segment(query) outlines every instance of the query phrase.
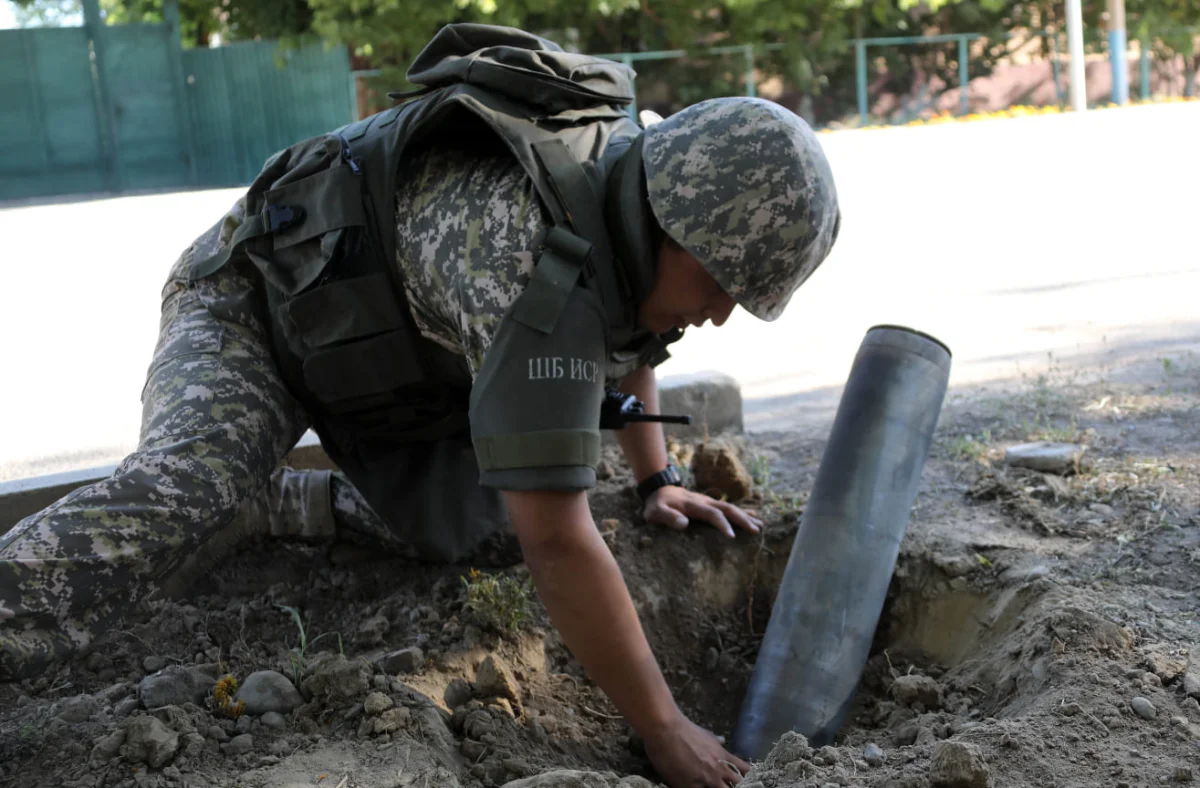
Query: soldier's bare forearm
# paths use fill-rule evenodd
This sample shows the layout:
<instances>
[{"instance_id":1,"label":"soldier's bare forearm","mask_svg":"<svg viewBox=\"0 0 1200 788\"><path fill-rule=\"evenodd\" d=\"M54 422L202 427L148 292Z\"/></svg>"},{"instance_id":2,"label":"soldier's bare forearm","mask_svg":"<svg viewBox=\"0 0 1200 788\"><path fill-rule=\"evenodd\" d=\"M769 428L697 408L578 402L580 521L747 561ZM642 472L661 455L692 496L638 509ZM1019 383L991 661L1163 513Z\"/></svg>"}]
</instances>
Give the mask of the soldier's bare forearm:
<instances>
[{"instance_id":1,"label":"soldier's bare forearm","mask_svg":"<svg viewBox=\"0 0 1200 788\"><path fill-rule=\"evenodd\" d=\"M666 468L668 460L662 424L654 423L634 423L616 432L619 444L637 480L642 480ZM653 368L647 365L626 376L619 387L623 393L634 395L645 404L645 412L649 414L660 414L656 375Z\"/></svg>"},{"instance_id":2,"label":"soldier's bare forearm","mask_svg":"<svg viewBox=\"0 0 1200 788\"><path fill-rule=\"evenodd\" d=\"M647 642L620 570L595 528L584 492L507 492L504 499L539 594L566 645L635 729L648 738L675 722L680 714Z\"/></svg>"}]
</instances>

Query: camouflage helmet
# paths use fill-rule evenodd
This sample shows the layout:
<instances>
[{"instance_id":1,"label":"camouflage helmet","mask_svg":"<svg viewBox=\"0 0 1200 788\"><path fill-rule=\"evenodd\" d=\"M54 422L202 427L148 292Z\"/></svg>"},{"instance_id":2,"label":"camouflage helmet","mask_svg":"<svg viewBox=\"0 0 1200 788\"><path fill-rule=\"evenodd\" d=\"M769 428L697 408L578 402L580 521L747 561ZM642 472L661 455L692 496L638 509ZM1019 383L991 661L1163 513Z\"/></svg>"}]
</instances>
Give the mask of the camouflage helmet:
<instances>
[{"instance_id":1,"label":"camouflage helmet","mask_svg":"<svg viewBox=\"0 0 1200 788\"><path fill-rule=\"evenodd\" d=\"M769 322L779 317L794 292L826 258L837 237L840 218L832 172L812 129L799 117L774 102L749 98L718 98L696 104L646 128L643 155L650 207L664 232L695 257L732 298L753 315Z\"/></svg>"}]
</instances>

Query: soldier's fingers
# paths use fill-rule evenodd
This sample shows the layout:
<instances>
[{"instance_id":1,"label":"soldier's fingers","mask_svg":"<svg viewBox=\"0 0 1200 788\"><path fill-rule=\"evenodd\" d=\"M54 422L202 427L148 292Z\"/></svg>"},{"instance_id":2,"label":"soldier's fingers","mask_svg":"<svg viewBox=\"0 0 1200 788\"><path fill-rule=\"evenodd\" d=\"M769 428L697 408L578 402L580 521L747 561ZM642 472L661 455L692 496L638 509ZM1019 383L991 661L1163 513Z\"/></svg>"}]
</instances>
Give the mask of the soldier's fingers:
<instances>
[{"instance_id":1,"label":"soldier's fingers","mask_svg":"<svg viewBox=\"0 0 1200 788\"><path fill-rule=\"evenodd\" d=\"M647 522L665 527L674 530L685 530L688 525L688 517L683 513L672 508L655 503L647 507L643 514Z\"/></svg>"},{"instance_id":2,"label":"soldier's fingers","mask_svg":"<svg viewBox=\"0 0 1200 788\"><path fill-rule=\"evenodd\" d=\"M727 502L718 501L713 504L722 510L728 520L738 527L753 533L758 533L761 527L761 521L759 521L735 505Z\"/></svg>"},{"instance_id":3,"label":"soldier's fingers","mask_svg":"<svg viewBox=\"0 0 1200 788\"><path fill-rule=\"evenodd\" d=\"M693 499L688 501L685 513L692 518L706 522L717 528L730 538L734 538L734 532L732 526L720 509L710 503L706 503Z\"/></svg>"}]
</instances>

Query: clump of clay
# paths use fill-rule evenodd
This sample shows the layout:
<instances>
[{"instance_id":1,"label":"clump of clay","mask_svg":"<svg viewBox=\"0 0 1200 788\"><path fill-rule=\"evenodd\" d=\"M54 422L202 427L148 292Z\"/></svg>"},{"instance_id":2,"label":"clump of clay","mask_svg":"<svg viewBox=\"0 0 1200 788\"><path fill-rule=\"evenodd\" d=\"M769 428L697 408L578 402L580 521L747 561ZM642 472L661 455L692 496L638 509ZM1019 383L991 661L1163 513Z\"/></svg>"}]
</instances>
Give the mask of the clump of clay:
<instances>
[{"instance_id":1,"label":"clump of clay","mask_svg":"<svg viewBox=\"0 0 1200 788\"><path fill-rule=\"evenodd\" d=\"M749 496L753 488L753 480L741 462L735 449L719 440L697 445L692 461L691 468L695 488L701 492L733 502L739 501Z\"/></svg>"}]
</instances>

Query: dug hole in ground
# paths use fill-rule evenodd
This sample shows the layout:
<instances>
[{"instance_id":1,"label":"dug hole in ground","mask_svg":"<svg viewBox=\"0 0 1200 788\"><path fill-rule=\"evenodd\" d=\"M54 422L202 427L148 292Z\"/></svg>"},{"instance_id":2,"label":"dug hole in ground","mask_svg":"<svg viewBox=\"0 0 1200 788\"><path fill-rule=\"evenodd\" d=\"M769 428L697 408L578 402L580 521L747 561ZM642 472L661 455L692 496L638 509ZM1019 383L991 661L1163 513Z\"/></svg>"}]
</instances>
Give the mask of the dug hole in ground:
<instances>
[{"instance_id":1,"label":"dug hole in ground","mask_svg":"<svg viewBox=\"0 0 1200 788\"><path fill-rule=\"evenodd\" d=\"M830 786L1115 788L1191 782L1200 762L1200 640L1196 617L1196 563L1200 558L1200 358L1183 355L1067 374L1052 367L1036 379L1000 386L950 390L861 686L836 746L816 749L789 733L742 783L752 788L826 788ZM523 566L471 575L468 567L432 567L362 556L346 549L265 542L242 547L186 598L153 603L122 630L107 633L90 653L24 683L0 686L0 784L28 786L259 786L341 788L412 786L647 786L655 779L637 738L565 649L535 598L525 608L507 598L528 579ZM822 451L824 430L724 438L750 475L733 478L768 524L762 536L741 535L732 544L703 526L677 534L640 521L629 471L611 449L591 500L597 523L620 565L667 679L686 713L719 734L730 734ZM1005 448L1033 439L1076 444L1082 458L1053 473L1007 465ZM672 450L687 464L697 446L677 441ZM301 656L297 621L284 607L296 609L308 640Z\"/></svg>"}]
</instances>

